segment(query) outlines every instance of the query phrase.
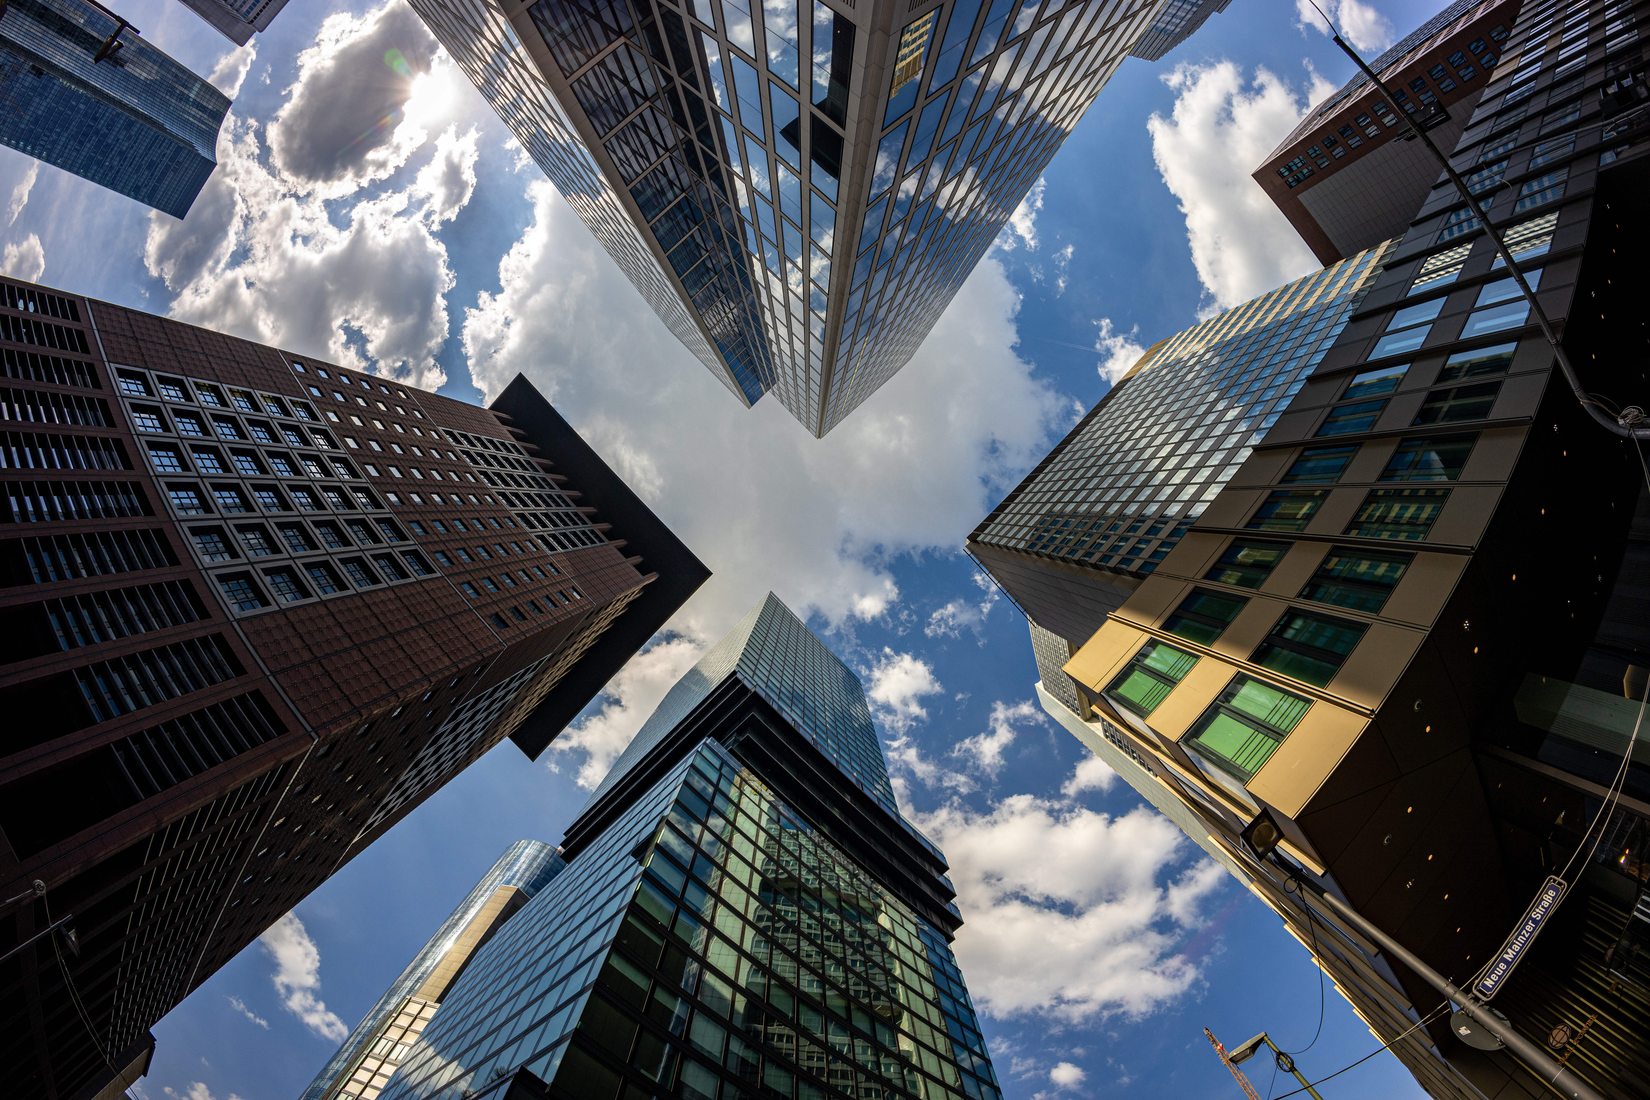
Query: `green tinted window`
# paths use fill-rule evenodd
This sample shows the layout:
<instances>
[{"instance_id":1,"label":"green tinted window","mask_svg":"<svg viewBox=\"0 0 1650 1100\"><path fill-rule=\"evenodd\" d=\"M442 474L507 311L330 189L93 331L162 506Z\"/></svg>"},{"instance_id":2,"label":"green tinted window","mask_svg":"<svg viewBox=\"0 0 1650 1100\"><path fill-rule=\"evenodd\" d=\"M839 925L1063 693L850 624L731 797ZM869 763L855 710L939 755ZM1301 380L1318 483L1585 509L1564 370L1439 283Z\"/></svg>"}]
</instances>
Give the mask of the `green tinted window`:
<instances>
[{"instance_id":1,"label":"green tinted window","mask_svg":"<svg viewBox=\"0 0 1650 1100\"><path fill-rule=\"evenodd\" d=\"M1367 628L1365 624L1304 612L1291 611L1283 616L1251 658L1254 663L1301 681L1323 687L1332 679Z\"/></svg>"},{"instance_id":2,"label":"green tinted window","mask_svg":"<svg viewBox=\"0 0 1650 1100\"><path fill-rule=\"evenodd\" d=\"M1244 598L1196 588L1165 621L1163 629L1192 641L1206 645L1215 642L1248 601Z\"/></svg>"},{"instance_id":3,"label":"green tinted window","mask_svg":"<svg viewBox=\"0 0 1650 1100\"><path fill-rule=\"evenodd\" d=\"M1240 675L1205 712L1194 726L1186 742L1217 767L1246 781L1255 774L1298 723L1311 703L1307 700L1259 680Z\"/></svg>"},{"instance_id":4,"label":"green tinted window","mask_svg":"<svg viewBox=\"0 0 1650 1100\"><path fill-rule=\"evenodd\" d=\"M1148 717L1198 660L1195 656L1167 643L1154 641L1144 646L1105 691L1120 704L1143 717Z\"/></svg>"},{"instance_id":5,"label":"green tinted window","mask_svg":"<svg viewBox=\"0 0 1650 1100\"><path fill-rule=\"evenodd\" d=\"M1370 613L1379 612L1413 560L1413 554L1360 551L1337 547L1332 549L1300 594L1302 598Z\"/></svg>"},{"instance_id":6,"label":"green tinted window","mask_svg":"<svg viewBox=\"0 0 1650 1100\"><path fill-rule=\"evenodd\" d=\"M1205 575L1205 579L1246 588L1259 588L1276 565L1288 550L1290 544L1250 539L1234 540Z\"/></svg>"}]
</instances>

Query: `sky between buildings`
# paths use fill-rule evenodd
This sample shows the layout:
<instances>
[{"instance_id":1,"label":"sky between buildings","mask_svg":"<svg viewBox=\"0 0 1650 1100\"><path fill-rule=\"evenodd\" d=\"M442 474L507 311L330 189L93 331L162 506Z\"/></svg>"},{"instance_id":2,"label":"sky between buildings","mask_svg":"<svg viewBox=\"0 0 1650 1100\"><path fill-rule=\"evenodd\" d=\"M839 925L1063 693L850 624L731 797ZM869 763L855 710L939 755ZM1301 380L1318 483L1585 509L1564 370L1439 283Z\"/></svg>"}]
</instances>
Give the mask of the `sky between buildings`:
<instances>
[{"instance_id":1,"label":"sky between buildings","mask_svg":"<svg viewBox=\"0 0 1650 1100\"><path fill-rule=\"evenodd\" d=\"M439 922L512 840L555 840L665 689L770 588L865 678L906 812L948 852L966 921L956 946L1007 1097L1239 1097L1200 1028L1236 1044L1264 1027L1285 1049L1303 1049L1319 1027L1319 973L1277 920L1039 711L1025 623L961 552L966 534L1151 342L1310 270L1314 261L1248 175L1312 103L1345 80L1352 67L1288 0L1237 0L1162 62L1125 61L910 364L824 441L814 440L771 399L745 411L666 331L403 4L293 0L269 30L238 51L170 0L123 0L115 6L152 41L236 96L213 178L181 223L0 148L0 271L403 378L463 400L484 401L524 371L716 573L669 626L536 764L507 742L421 808L198 990L155 1029L160 1047L141 1096L265 1100L294 1097ZM1369 56L1436 12L1434 0L1339 0L1325 5ZM1377 1045L1331 989L1316 1043L1298 1059L1309 1074L1330 1072ZM1334 1082L1335 1098L1420 1096L1408 1074L1384 1054ZM1290 1091L1265 1065L1250 1064L1262 1094Z\"/></svg>"}]
</instances>

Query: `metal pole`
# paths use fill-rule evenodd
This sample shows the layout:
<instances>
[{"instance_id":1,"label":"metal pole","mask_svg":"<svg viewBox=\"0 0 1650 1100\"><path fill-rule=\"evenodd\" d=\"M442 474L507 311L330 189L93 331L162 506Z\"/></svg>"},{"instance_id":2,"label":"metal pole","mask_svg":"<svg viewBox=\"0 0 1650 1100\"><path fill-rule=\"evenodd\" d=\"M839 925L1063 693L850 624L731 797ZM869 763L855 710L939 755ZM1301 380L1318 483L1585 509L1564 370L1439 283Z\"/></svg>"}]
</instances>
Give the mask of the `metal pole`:
<instances>
[{"instance_id":1,"label":"metal pole","mask_svg":"<svg viewBox=\"0 0 1650 1100\"><path fill-rule=\"evenodd\" d=\"M0 964L10 958L43 937L54 932L59 928L73 919L73 914L67 914L38 931L27 939L19 943L0 957Z\"/></svg>"},{"instance_id":2,"label":"metal pole","mask_svg":"<svg viewBox=\"0 0 1650 1100\"><path fill-rule=\"evenodd\" d=\"M1323 1100L1323 1098L1301 1072L1293 1057L1280 1050L1267 1034L1263 1033L1265 1043L1273 1051L1275 1063L1286 1068L1299 1082L1305 1091L1316 1100Z\"/></svg>"},{"instance_id":3,"label":"metal pole","mask_svg":"<svg viewBox=\"0 0 1650 1100\"><path fill-rule=\"evenodd\" d=\"M1603 1096L1492 1012L1441 975L1346 903L1279 863L1305 889L1298 891L1304 905L1308 891L1329 910L1379 945L1383 950L1442 993L1476 1023L1503 1043L1507 1050L1559 1094L1572 1100L1606 1100Z\"/></svg>"},{"instance_id":4,"label":"metal pole","mask_svg":"<svg viewBox=\"0 0 1650 1100\"><path fill-rule=\"evenodd\" d=\"M1544 337L1551 347L1564 378L1578 401L1593 420L1617 436L1629 439L1650 438L1650 429L1631 427L1617 420L1583 389L1578 377L1545 312L1497 231L1492 228L1487 213L1463 179L1416 118L1410 118L1410 128L1438 161L1494 245L1499 256L1530 306ZM1397 109L1398 101L1386 84L1331 26L1334 42Z\"/></svg>"}]
</instances>

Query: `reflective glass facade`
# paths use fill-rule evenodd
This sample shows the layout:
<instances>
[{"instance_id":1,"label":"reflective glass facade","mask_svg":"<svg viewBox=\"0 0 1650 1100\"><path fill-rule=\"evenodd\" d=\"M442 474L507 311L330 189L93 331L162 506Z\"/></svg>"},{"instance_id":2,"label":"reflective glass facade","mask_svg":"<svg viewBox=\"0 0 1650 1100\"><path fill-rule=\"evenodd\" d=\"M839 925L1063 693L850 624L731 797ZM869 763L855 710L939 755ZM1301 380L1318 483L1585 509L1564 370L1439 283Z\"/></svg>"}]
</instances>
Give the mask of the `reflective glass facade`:
<instances>
[{"instance_id":1,"label":"reflective glass facade","mask_svg":"<svg viewBox=\"0 0 1650 1100\"><path fill-rule=\"evenodd\" d=\"M183 217L215 166L215 139L230 102L225 95L126 28L117 38L118 47L101 61L95 59L119 26L118 19L81 0L10 0L0 21L0 142L176 217Z\"/></svg>"},{"instance_id":2,"label":"reflective glass facade","mask_svg":"<svg viewBox=\"0 0 1650 1100\"><path fill-rule=\"evenodd\" d=\"M967 0L912 5L895 18L883 6L776 0L754 6L738 0L541 0L506 16L492 0L415 0L412 4L674 332L747 404L771 391L811 432L824 435L905 363L1070 130L1156 15L1157 3Z\"/></svg>"},{"instance_id":3,"label":"reflective glass facade","mask_svg":"<svg viewBox=\"0 0 1650 1100\"><path fill-rule=\"evenodd\" d=\"M437 1007L438 992L427 988L462 967L475 947L473 926L489 917L488 909L503 910L496 897L501 891L530 898L548 884L565 865L552 845L524 839L512 845L460 903L354 1029L301 1096L299 1100L366 1100L377 1095L385 1078L392 1073Z\"/></svg>"},{"instance_id":4,"label":"reflective glass facade","mask_svg":"<svg viewBox=\"0 0 1650 1100\"><path fill-rule=\"evenodd\" d=\"M1159 60L1193 33L1212 15L1225 10L1231 0L1168 0L1146 32L1131 51L1132 56L1151 61Z\"/></svg>"},{"instance_id":5,"label":"reflective glass facade","mask_svg":"<svg viewBox=\"0 0 1650 1100\"><path fill-rule=\"evenodd\" d=\"M949 944L958 923L939 853L917 841L856 777L806 767L821 757L854 767L852 746L864 731L836 725L848 687L813 651L829 652L772 596L673 690L650 725L567 835L568 867L476 956L383 1094L396 1100L480 1095L520 1086L533 1095L591 1100L644 1095L726 1100L758 1096L813 1100L835 1097L999 1100L999 1091L977 1020Z\"/></svg>"},{"instance_id":6,"label":"reflective glass facade","mask_svg":"<svg viewBox=\"0 0 1650 1100\"><path fill-rule=\"evenodd\" d=\"M266 29L275 16L284 8L286 0L181 0L184 4L224 35L239 44L245 44L254 32Z\"/></svg>"},{"instance_id":7,"label":"reflective glass facade","mask_svg":"<svg viewBox=\"0 0 1650 1100\"><path fill-rule=\"evenodd\" d=\"M1391 246L1373 248L1227 311L1156 345L974 533L973 542L1079 565L1133 574L1150 573L1219 493L1305 383L1363 299Z\"/></svg>"}]
</instances>

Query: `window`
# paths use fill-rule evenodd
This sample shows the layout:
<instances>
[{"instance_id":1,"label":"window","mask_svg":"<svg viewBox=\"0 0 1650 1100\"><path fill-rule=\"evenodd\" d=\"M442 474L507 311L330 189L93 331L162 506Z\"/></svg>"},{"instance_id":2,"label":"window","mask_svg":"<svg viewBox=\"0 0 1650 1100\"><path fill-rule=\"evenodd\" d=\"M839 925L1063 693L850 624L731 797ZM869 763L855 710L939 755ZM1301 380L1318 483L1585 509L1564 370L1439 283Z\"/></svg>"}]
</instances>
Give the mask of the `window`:
<instances>
[{"instance_id":1,"label":"window","mask_svg":"<svg viewBox=\"0 0 1650 1100\"><path fill-rule=\"evenodd\" d=\"M213 407L224 407L225 403L221 392L213 387L198 383L196 383L196 392L200 404Z\"/></svg>"},{"instance_id":2,"label":"window","mask_svg":"<svg viewBox=\"0 0 1650 1100\"><path fill-rule=\"evenodd\" d=\"M433 574L433 569L413 550L403 550L399 553L413 576L427 576Z\"/></svg>"},{"instance_id":3,"label":"window","mask_svg":"<svg viewBox=\"0 0 1650 1100\"><path fill-rule=\"evenodd\" d=\"M1345 403L1332 408L1314 435L1321 437L1366 432L1372 429L1387 405L1385 398Z\"/></svg>"},{"instance_id":4,"label":"window","mask_svg":"<svg viewBox=\"0 0 1650 1100\"><path fill-rule=\"evenodd\" d=\"M345 573L356 587L364 588L379 584L378 580L372 573L363 560L358 558L343 559L340 563Z\"/></svg>"},{"instance_id":5,"label":"window","mask_svg":"<svg viewBox=\"0 0 1650 1100\"><path fill-rule=\"evenodd\" d=\"M1430 331L1432 321L1438 316L1444 301L1443 297L1406 307L1395 312L1387 325L1386 334L1377 343L1369 358L1378 358L1412 352L1422 345Z\"/></svg>"},{"instance_id":6,"label":"window","mask_svg":"<svg viewBox=\"0 0 1650 1100\"><path fill-rule=\"evenodd\" d=\"M185 468L180 450L172 446L157 444L148 444L147 449L149 458L152 465L157 472L176 473L184 472Z\"/></svg>"},{"instance_id":7,"label":"window","mask_svg":"<svg viewBox=\"0 0 1650 1100\"><path fill-rule=\"evenodd\" d=\"M280 433L285 442L290 446L297 447L305 447L311 445L303 433L289 426L280 425Z\"/></svg>"},{"instance_id":8,"label":"window","mask_svg":"<svg viewBox=\"0 0 1650 1100\"><path fill-rule=\"evenodd\" d=\"M1331 681L1366 630L1366 624L1300 611L1289 611L1284 614L1252 656L1252 662L1294 679L1322 687Z\"/></svg>"},{"instance_id":9,"label":"window","mask_svg":"<svg viewBox=\"0 0 1650 1100\"><path fill-rule=\"evenodd\" d=\"M228 472L218 451L207 448L192 448L190 453L195 465L201 472L211 474L220 474Z\"/></svg>"},{"instance_id":10,"label":"window","mask_svg":"<svg viewBox=\"0 0 1650 1100\"><path fill-rule=\"evenodd\" d=\"M236 526L237 537L251 556L270 556L276 552L270 541L267 530L256 524Z\"/></svg>"},{"instance_id":11,"label":"window","mask_svg":"<svg viewBox=\"0 0 1650 1100\"><path fill-rule=\"evenodd\" d=\"M231 560L234 556L220 528L194 528L189 533L201 558L209 562Z\"/></svg>"},{"instance_id":12,"label":"window","mask_svg":"<svg viewBox=\"0 0 1650 1100\"><path fill-rule=\"evenodd\" d=\"M231 400L236 409L246 412L253 412L257 411L251 394L241 390L231 390Z\"/></svg>"},{"instance_id":13,"label":"window","mask_svg":"<svg viewBox=\"0 0 1650 1100\"><path fill-rule=\"evenodd\" d=\"M1413 426L1484 419L1489 416L1501 384L1498 380L1435 390L1430 393L1412 422Z\"/></svg>"},{"instance_id":14,"label":"window","mask_svg":"<svg viewBox=\"0 0 1650 1100\"><path fill-rule=\"evenodd\" d=\"M247 476L265 476L266 472L262 467L256 455L251 452L231 451L231 459L237 472Z\"/></svg>"},{"instance_id":15,"label":"window","mask_svg":"<svg viewBox=\"0 0 1650 1100\"><path fill-rule=\"evenodd\" d=\"M255 441L266 444L274 444L278 442L274 432L268 424L254 420L247 420L247 429L251 437Z\"/></svg>"},{"instance_id":16,"label":"window","mask_svg":"<svg viewBox=\"0 0 1650 1100\"><path fill-rule=\"evenodd\" d=\"M1541 166L1568 154L1574 150L1575 136L1571 134L1539 143L1533 148L1529 167L1535 168Z\"/></svg>"},{"instance_id":17,"label":"window","mask_svg":"<svg viewBox=\"0 0 1650 1100\"><path fill-rule=\"evenodd\" d=\"M287 503L278 490L272 486L253 486L253 496L261 510L275 512L290 510Z\"/></svg>"},{"instance_id":18,"label":"window","mask_svg":"<svg viewBox=\"0 0 1650 1100\"><path fill-rule=\"evenodd\" d=\"M1469 207L1463 206L1449 214L1445 219L1439 235L1439 242L1452 240L1476 230L1480 227L1480 222ZM1481 202L1481 206L1489 206L1489 202Z\"/></svg>"},{"instance_id":19,"label":"window","mask_svg":"<svg viewBox=\"0 0 1650 1100\"><path fill-rule=\"evenodd\" d=\"M1472 247L1470 243L1445 249L1427 258L1422 264L1410 289L1411 295L1454 282L1459 275Z\"/></svg>"},{"instance_id":20,"label":"window","mask_svg":"<svg viewBox=\"0 0 1650 1100\"><path fill-rule=\"evenodd\" d=\"M231 608L239 612L255 611L269 606L269 602L247 574L235 574L217 578L226 601Z\"/></svg>"},{"instance_id":21,"label":"window","mask_svg":"<svg viewBox=\"0 0 1650 1100\"><path fill-rule=\"evenodd\" d=\"M308 598L309 594L300 582L293 570L286 568L266 570L265 576L270 588L282 602L292 602Z\"/></svg>"},{"instance_id":22,"label":"window","mask_svg":"<svg viewBox=\"0 0 1650 1100\"><path fill-rule=\"evenodd\" d=\"M1353 377L1340 397L1341 401L1363 399L1390 394L1396 390L1410 367L1405 363L1372 369L1360 372Z\"/></svg>"},{"instance_id":23,"label":"window","mask_svg":"<svg viewBox=\"0 0 1650 1100\"><path fill-rule=\"evenodd\" d=\"M1525 181L1521 186L1514 207L1514 212L1518 213L1560 198L1564 193L1569 170L1566 166Z\"/></svg>"},{"instance_id":24,"label":"window","mask_svg":"<svg viewBox=\"0 0 1650 1100\"><path fill-rule=\"evenodd\" d=\"M1523 326L1528 321L1529 307L1528 301L1516 300L1476 310L1468 316L1460 335L1461 340Z\"/></svg>"},{"instance_id":25,"label":"window","mask_svg":"<svg viewBox=\"0 0 1650 1100\"><path fill-rule=\"evenodd\" d=\"M336 573L329 565L322 563L305 565L305 570L311 583L319 595L328 595L337 593L342 590L342 585Z\"/></svg>"},{"instance_id":26,"label":"window","mask_svg":"<svg viewBox=\"0 0 1650 1100\"><path fill-rule=\"evenodd\" d=\"M1235 539L1203 577L1204 581L1215 581L1221 584L1235 584L1243 589L1259 589L1289 550L1289 543L1268 543L1262 539ZM534 566L538 576L544 576L544 570Z\"/></svg>"},{"instance_id":27,"label":"window","mask_svg":"<svg viewBox=\"0 0 1650 1100\"><path fill-rule=\"evenodd\" d=\"M1406 488L1402 489L1375 489L1370 491L1346 530L1347 534L1365 537L1417 542L1425 538L1448 497L1448 489Z\"/></svg>"},{"instance_id":28,"label":"window","mask_svg":"<svg viewBox=\"0 0 1650 1100\"><path fill-rule=\"evenodd\" d=\"M373 560L377 565L381 573L391 582L405 581L408 577L394 557L388 554L373 555Z\"/></svg>"},{"instance_id":29,"label":"window","mask_svg":"<svg viewBox=\"0 0 1650 1100\"><path fill-rule=\"evenodd\" d=\"M452 560L449 555L443 551L437 550L432 553L437 563L446 568L451 568L453 564Z\"/></svg>"},{"instance_id":30,"label":"window","mask_svg":"<svg viewBox=\"0 0 1650 1100\"><path fill-rule=\"evenodd\" d=\"M1380 481L1452 481L1458 478L1476 439L1476 434L1441 437L1413 437L1402 440L1381 474Z\"/></svg>"},{"instance_id":31,"label":"window","mask_svg":"<svg viewBox=\"0 0 1650 1100\"><path fill-rule=\"evenodd\" d=\"M300 455L299 460L306 472L313 478L325 478L327 473L318 456L312 455Z\"/></svg>"},{"instance_id":32,"label":"window","mask_svg":"<svg viewBox=\"0 0 1650 1100\"><path fill-rule=\"evenodd\" d=\"M311 490L305 487L295 487L290 490L291 496L299 509L306 511L318 511L323 510L318 499Z\"/></svg>"},{"instance_id":33,"label":"window","mask_svg":"<svg viewBox=\"0 0 1650 1100\"><path fill-rule=\"evenodd\" d=\"M1517 348L1516 341L1453 354L1446 361L1437 379L1439 383L1454 382L1486 375L1505 373L1509 368Z\"/></svg>"},{"instance_id":34,"label":"window","mask_svg":"<svg viewBox=\"0 0 1650 1100\"><path fill-rule=\"evenodd\" d=\"M295 523L287 523L276 526L281 538L292 554L304 554L315 550L316 546L302 525Z\"/></svg>"},{"instance_id":35,"label":"window","mask_svg":"<svg viewBox=\"0 0 1650 1100\"><path fill-rule=\"evenodd\" d=\"M1295 727L1310 706L1309 700L1248 676L1238 675L1194 725L1186 743L1216 767L1245 782L1254 775Z\"/></svg>"},{"instance_id":36,"label":"window","mask_svg":"<svg viewBox=\"0 0 1650 1100\"><path fill-rule=\"evenodd\" d=\"M1338 481L1347 466L1360 447L1355 444L1305 448L1282 476L1281 482L1287 484L1331 484Z\"/></svg>"},{"instance_id":37,"label":"window","mask_svg":"<svg viewBox=\"0 0 1650 1100\"><path fill-rule=\"evenodd\" d=\"M461 581L459 585L464 594L473 600L479 598L479 593L473 584L467 581Z\"/></svg>"},{"instance_id":38,"label":"window","mask_svg":"<svg viewBox=\"0 0 1650 1100\"><path fill-rule=\"evenodd\" d=\"M1326 556L1317 570L1300 592L1300 598L1373 614L1380 611L1413 559L1413 554L1356 550L1335 546Z\"/></svg>"},{"instance_id":39,"label":"window","mask_svg":"<svg viewBox=\"0 0 1650 1100\"><path fill-rule=\"evenodd\" d=\"M1475 308L1522 298L1522 292L1514 278L1509 276L1486 283L1481 287L1474 303ZM1532 290L1539 289L1542 269L1538 268L1523 273L1525 279Z\"/></svg>"},{"instance_id":40,"label":"window","mask_svg":"<svg viewBox=\"0 0 1650 1100\"><path fill-rule=\"evenodd\" d=\"M346 520L346 525L354 539L363 546L372 545L378 545L380 541L378 537L366 523L357 519Z\"/></svg>"},{"instance_id":41,"label":"window","mask_svg":"<svg viewBox=\"0 0 1650 1100\"><path fill-rule=\"evenodd\" d=\"M213 430L219 436L226 439L237 440L246 439L245 435L236 421L226 417L213 417L212 422Z\"/></svg>"},{"instance_id":42,"label":"window","mask_svg":"<svg viewBox=\"0 0 1650 1100\"><path fill-rule=\"evenodd\" d=\"M174 485L167 488L168 496L175 511L181 515L192 515L209 514L209 510L198 490L192 486L182 485Z\"/></svg>"},{"instance_id":43,"label":"window","mask_svg":"<svg viewBox=\"0 0 1650 1100\"><path fill-rule=\"evenodd\" d=\"M263 395L261 399L264 410L270 415L281 416L285 416L290 415L280 401L276 398L268 395Z\"/></svg>"},{"instance_id":44,"label":"window","mask_svg":"<svg viewBox=\"0 0 1650 1100\"><path fill-rule=\"evenodd\" d=\"M349 510L353 507L341 490L332 486L324 486L321 490L322 495L334 510Z\"/></svg>"},{"instance_id":45,"label":"window","mask_svg":"<svg viewBox=\"0 0 1650 1100\"><path fill-rule=\"evenodd\" d=\"M345 540L342 530L334 523L327 521L318 521L314 525L323 545L327 548L335 550L349 548L350 544Z\"/></svg>"},{"instance_id":46,"label":"window","mask_svg":"<svg viewBox=\"0 0 1650 1100\"><path fill-rule=\"evenodd\" d=\"M454 551L461 562L470 563L474 561L473 555L466 548L458 547Z\"/></svg>"},{"instance_id":47,"label":"window","mask_svg":"<svg viewBox=\"0 0 1650 1100\"><path fill-rule=\"evenodd\" d=\"M499 592L500 588L497 582L491 577L482 577L481 582L484 589L491 593Z\"/></svg>"},{"instance_id":48,"label":"window","mask_svg":"<svg viewBox=\"0 0 1650 1100\"><path fill-rule=\"evenodd\" d=\"M1209 645L1218 639L1247 603L1247 598L1200 589L1195 589L1164 622L1163 630L1200 644Z\"/></svg>"},{"instance_id":49,"label":"window","mask_svg":"<svg viewBox=\"0 0 1650 1100\"><path fill-rule=\"evenodd\" d=\"M375 521L379 530L387 541L392 543L406 541L405 537L397 528L391 520L380 518Z\"/></svg>"},{"instance_id":50,"label":"window","mask_svg":"<svg viewBox=\"0 0 1650 1100\"><path fill-rule=\"evenodd\" d=\"M1558 212L1554 211L1518 224L1508 229L1503 238L1507 249L1517 263L1541 256L1550 250L1558 218ZM1505 266L1498 254L1492 262L1492 269Z\"/></svg>"},{"instance_id":51,"label":"window","mask_svg":"<svg viewBox=\"0 0 1650 1100\"><path fill-rule=\"evenodd\" d=\"M1327 495L1325 490L1273 490L1246 525L1253 529L1284 531L1303 531Z\"/></svg>"},{"instance_id":52,"label":"window","mask_svg":"<svg viewBox=\"0 0 1650 1100\"><path fill-rule=\"evenodd\" d=\"M135 372L121 371L117 373L118 384L121 393L128 396L149 397L153 395L146 378L142 375Z\"/></svg>"},{"instance_id":53,"label":"window","mask_svg":"<svg viewBox=\"0 0 1650 1100\"><path fill-rule=\"evenodd\" d=\"M188 395L182 380L163 377L157 377L157 383L160 394L164 399L177 402L189 401Z\"/></svg>"}]
</instances>

